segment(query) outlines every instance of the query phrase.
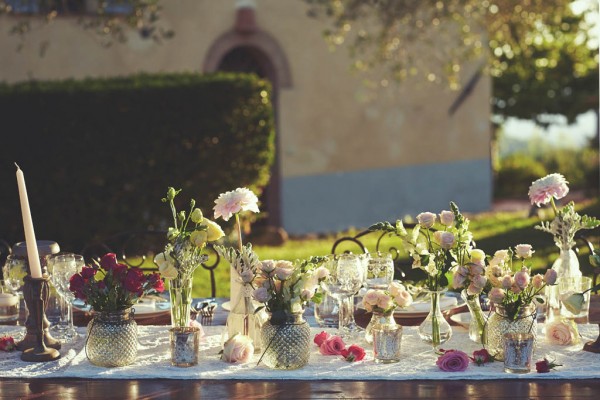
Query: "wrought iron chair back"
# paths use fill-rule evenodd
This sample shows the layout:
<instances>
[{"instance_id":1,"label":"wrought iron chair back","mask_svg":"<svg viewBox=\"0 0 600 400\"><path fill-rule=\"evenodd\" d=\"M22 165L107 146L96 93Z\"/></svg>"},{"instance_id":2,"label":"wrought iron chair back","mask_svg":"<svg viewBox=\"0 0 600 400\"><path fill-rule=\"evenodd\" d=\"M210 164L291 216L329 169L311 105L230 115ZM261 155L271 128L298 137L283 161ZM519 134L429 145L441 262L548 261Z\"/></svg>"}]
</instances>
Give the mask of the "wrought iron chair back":
<instances>
[{"instance_id":1,"label":"wrought iron chair back","mask_svg":"<svg viewBox=\"0 0 600 400\"><path fill-rule=\"evenodd\" d=\"M148 230L140 231L128 231L118 233L104 240L93 242L85 246L81 252L87 262L92 262L92 260L98 260L106 253L113 252L128 265L131 267L138 267L146 271L157 271L158 267L154 262L154 256L163 251L166 244L166 231ZM210 242L206 247L205 251L209 258L201 267L209 272L211 287L211 297L216 297L216 288L215 269L219 266L220 257Z\"/></svg>"}]
</instances>

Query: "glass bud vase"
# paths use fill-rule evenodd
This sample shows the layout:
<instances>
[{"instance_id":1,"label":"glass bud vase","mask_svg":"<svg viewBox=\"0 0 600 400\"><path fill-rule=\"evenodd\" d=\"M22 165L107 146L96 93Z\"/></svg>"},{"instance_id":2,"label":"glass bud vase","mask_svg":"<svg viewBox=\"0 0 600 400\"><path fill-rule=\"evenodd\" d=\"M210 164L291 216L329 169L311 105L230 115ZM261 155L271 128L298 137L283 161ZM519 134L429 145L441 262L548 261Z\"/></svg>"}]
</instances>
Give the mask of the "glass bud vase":
<instances>
[{"instance_id":1,"label":"glass bud vase","mask_svg":"<svg viewBox=\"0 0 600 400\"><path fill-rule=\"evenodd\" d=\"M262 348L261 328L263 319L264 312L256 312L256 308L251 296L252 288L247 284L242 287L242 293L233 306L228 316L226 321L228 336L230 338L237 333L250 337L253 341L255 353L259 353Z\"/></svg>"},{"instance_id":2,"label":"glass bud vase","mask_svg":"<svg viewBox=\"0 0 600 400\"><path fill-rule=\"evenodd\" d=\"M94 312L92 318L87 327L87 337L85 345L86 356L92 364L104 367L119 367L131 364L135 361L138 348L137 325L133 317L134 313L130 309L112 312Z\"/></svg>"},{"instance_id":3,"label":"glass bud vase","mask_svg":"<svg viewBox=\"0 0 600 400\"><path fill-rule=\"evenodd\" d=\"M567 278L575 278L583 276L580 270L579 261L575 252L567 244L562 246L559 246L560 250L559 256L552 265L552 269L557 272L557 283ZM545 293L547 299L549 318L560 315L560 306L558 285L551 286L546 286Z\"/></svg>"},{"instance_id":4,"label":"glass bud vase","mask_svg":"<svg viewBox=\"0 0 600 400\"><path fill-rule=\"evenodd\" d=\"M487 318L482 310L479 295L468 295L466 289L461 292L461 296L467 305L470 314L469 331L469 337L473 342L484 344L485 342L485 331L484 331Z\"/></svg>"},{"instance_id":5,"label":"glass bud vase","mask_svg":"<svg viewBox=\"0 0 600 400\"><path fill-rule=\"evenodd\" d=\"M268 367L274 369L290 370L300 368L308 363L310 354L310 348L312 341L310 328L307 322L303 318L303 313L299 313L289 314L281 312L272 313L270 319L266 321L261 330L262 334L262 342L265 349L259 362L263 363Z\"/></svg>"},{"instance_id":6,"label":"glass bud vase","mask_svg":"<svg viewBox=\"0 0 600 400\"><path fill-rule=\"evenodd\" d=\"M400 357L401 343L403 330L402 326L397 324L392 313L386 314L374 312L371 321L369 325L371 329L369 331L373 345L374 357L375 362L380 363L392 363L400 361Z\"/></svg>"},{"instance_id":7,"label":"glass bud vase","mask_svg":"<svg viewBox=\"0 0 600 400\"><path fill-rule=\"evenodd\" d=\"M504 344L503 342L505 333L531 333L534 337L534 343L537 339L537 335L536 306L533 302L520 308L515 317L511 319L506 310L502 305L495 304L495 310L487 321L485 337L487 342L486 348L497 360L502 361L504 358Z\"/></svg>"},{"instance_id":8,"label":"glass bud vase","mask_svg":"<svg viewBox=\"0 0 600 400\"><path fill-rule=\"evenodd\" d=\"M176 278L169 281L169 288L171 311L171 317L172 327L188 327L190 323L190 316L192 301L192 291L193 279L187 279L183 280Z\"/></svg>"},{"instance_id":9,"label":"glass bud vase","mask_svg":"<svg viewBox=\"0 0 600 400\"><path fill-rule=\"evenodd\" d=\"M441 291L429 291L430 299L430 310L426 318L418 327L418 333L422 341L431 345L436 351L440 345L444 343L450 339L452 335L452 331L451 327L444 317L441 311L440 300L442 293Z\"/></svg>"}]
</instances>

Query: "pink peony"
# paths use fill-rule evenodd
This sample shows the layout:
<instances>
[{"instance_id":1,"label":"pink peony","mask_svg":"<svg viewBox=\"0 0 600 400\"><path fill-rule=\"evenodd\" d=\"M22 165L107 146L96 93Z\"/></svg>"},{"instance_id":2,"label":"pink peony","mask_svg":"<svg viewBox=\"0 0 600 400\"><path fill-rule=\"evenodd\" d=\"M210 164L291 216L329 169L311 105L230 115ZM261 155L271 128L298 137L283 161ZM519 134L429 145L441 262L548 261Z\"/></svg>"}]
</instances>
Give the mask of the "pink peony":
<instances>
[{"instance_id":1,"label":"pink peony","mask_svg":"<svg viewBox=\"0 0 600 400\"><path fill-rule=\"evenodd\" d=\"M221 358L224 361L232 363L245 363L249 361L254 353L254 347L251 339L247 336L239 334L235 334L226 342L225 342Z\"/></svg>"},{"instance_id":2,"label":"pink peony","mask_svg":"<svg viewBox=\"0 0 600 400\"><path fill-rule=\"evenodd\" d=\"M553 197L558 200L566 196L569 192L568 183L563 175L556 173L550 174L533 182L529 189L528 195L532 204L536 204L538 206L549 203Z\"/></svg>"},{"instance_id":3,"label":"pink peony","mask_svg":"<svg viewBox=\"0 0 600 400\"><path fill-rule=\"evenodd\" d=\"M326 355L341 355L341 353L345 348L345 344L340 336L332 336L327 339L321 344L319 349L321 354Z\"/></svg>"},{"instance_id":4,"label":"pink peony","mask_svg":"<svg viewBox=\"0 0 600 400\"><path fill-rule=\"evenodd\" d=\"M324 331L322 331L322 332L314 336L314 343L318 346L320 347L323 342L324 342L332 336L328 333Z\"/></svg>"},{"instance_id":5,"label":"pink peony","mask_svg":"<svg viewBox=\"0 0 600 400\"><path fill-rule=\"evenodd\" d=\"M447 350L445 351L441 350L445 353L438 357L436 364L442 371L449 372L458 372L465 371L468 367L470 360L469 356L465 353L459 350Z\"/></svg>"},{"instance_id":6,"label":"pink peony","mask_svg":"<svg viewBox=\"0 0 600 400\"><path fill-rule=\"evenodd\" d=\"M365 350L361 347L357 345L351 345L346 349L342 350L341 355L347 362L361 361L363 360L366 354Z\"/></svg>"},{"instance_id":7,"label":"pink peony","mask_svg":"<svg viewBox=\"0 0 600 400\"><path fill-rule=\"evenodd\" d=\"M228 221L234 213L236 214L242 211L251 211L255 213L259 213L258 202L258 198L253 192L246 188L237 188L236 190L220 194L218 198L215 200L214 213L214 219L221 217L223 220Z\"/></svg>"}]
</instances>

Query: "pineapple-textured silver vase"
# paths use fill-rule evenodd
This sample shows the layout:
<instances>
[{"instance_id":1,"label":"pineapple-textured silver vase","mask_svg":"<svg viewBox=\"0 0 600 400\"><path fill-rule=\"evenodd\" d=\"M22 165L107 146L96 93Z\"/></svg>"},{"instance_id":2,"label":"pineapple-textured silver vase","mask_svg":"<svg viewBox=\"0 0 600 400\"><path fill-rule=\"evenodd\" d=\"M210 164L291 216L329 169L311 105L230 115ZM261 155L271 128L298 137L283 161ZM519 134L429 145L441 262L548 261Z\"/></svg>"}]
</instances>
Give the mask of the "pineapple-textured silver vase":
<instances>
[{"instance_id":1,"label":"pineapple-textured silver vase","mask_svg":"<svg viewBox=\"0 0 600 400\"><path fill-rule=\"evenodd\" d=\"M125 366L133 363L136 359L138 347L138 342L137 325L133 317L134 315L130 307L129 309L112 312L94 312L93 317L87 327L87 335L85 349L87 357L92 364L104 367L116 367Z\"/></svg>"}]
</instances>

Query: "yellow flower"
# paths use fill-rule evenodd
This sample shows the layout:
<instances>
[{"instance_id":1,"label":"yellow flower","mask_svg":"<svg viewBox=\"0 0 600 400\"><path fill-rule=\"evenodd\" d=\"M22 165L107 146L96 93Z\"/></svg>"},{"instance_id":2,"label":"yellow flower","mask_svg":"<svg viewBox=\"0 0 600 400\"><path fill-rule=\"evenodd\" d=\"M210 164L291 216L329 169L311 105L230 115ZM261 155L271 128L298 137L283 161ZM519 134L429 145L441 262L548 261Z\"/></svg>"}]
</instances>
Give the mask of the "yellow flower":
<instances>
[{"instance_id":1,"label":"yellow flower","mask_svg":"<svg viewBox=\"0 0 600 400\"><path fill-rule=\"evenodd\" d=\"M208 236L206 231L197 230L197 231L192 232L191 236L190 234L190 239L192 243L196 246L200 248L202 248L205 246L208 239Z\"/></svg>"},{"instance_id":2,"label":"yellow flower","mask_svg":"<svg viewBox=\"0 0 600 400\"><path fill-rule=\"evenodd\" d=\"M220 226L215 222L208 219L204 219L203 224L207 226L207 240L212 242L217 240L223 237L224 233Z\"/></svg>"}]
</instances>

